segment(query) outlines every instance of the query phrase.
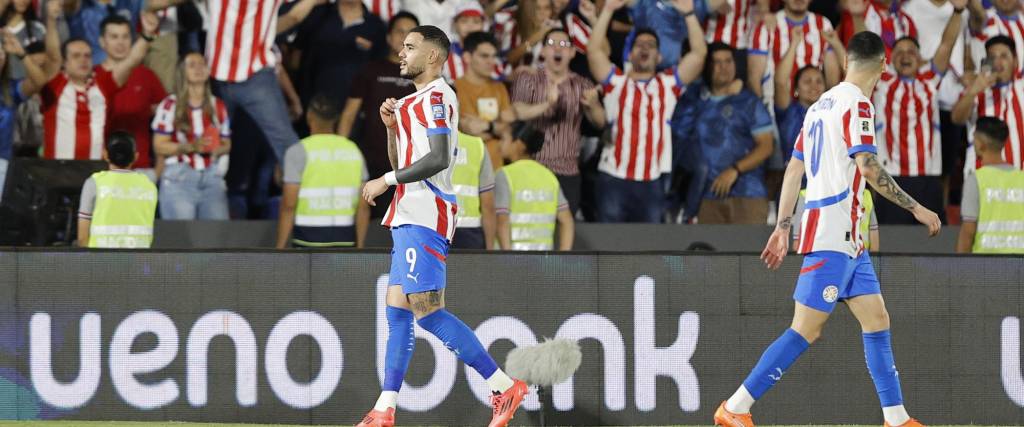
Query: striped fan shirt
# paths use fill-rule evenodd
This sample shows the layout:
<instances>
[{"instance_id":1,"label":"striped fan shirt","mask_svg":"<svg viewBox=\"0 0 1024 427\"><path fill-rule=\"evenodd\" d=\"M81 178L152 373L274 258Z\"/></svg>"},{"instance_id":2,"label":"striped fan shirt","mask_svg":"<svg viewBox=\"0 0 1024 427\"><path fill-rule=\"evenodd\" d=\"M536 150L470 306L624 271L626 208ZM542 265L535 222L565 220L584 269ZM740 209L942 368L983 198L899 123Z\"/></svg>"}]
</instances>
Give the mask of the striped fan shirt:
<instances>
[{"instance_id":1,"label":"striped fan shirt","mask_svg":"<svg viewBox=\"0 0 1024 427\"><path fill-rule=\"evenodd\" d=\"M599 170L619 179L633 181L649 181L657 179L663 174L671 171L672 151L671 131L668 123L679 97L685 89L674 68L664 71L645 81L634 80L615 66L603 82L604 102L607 118L612 127L613 145L604 147L599 164Z\"/></svg>"},{"instance_id":2,"label":"striped fan shirt","mask_svg":"<svg viewBox=\"0 0 1024 427\"><path fill-rule=\"evenodd\" d=\"M98 66L93 76L84 87L80 88L71 83L66 74L60 73L44 86L40 92L43 117L44 133L43 158L50 159L101 160L106 129L117 87L111 73Z\"/></svg>"},{"instance_id":3,"label":"striped fan shirt","mask_svg":"<svg viewBox=\"0 0 1024 427\"><path fill-rule=\"evenodd\" d=\"M1022 152L1022 143L1024 143L1024 79L1019 74L1015 79L1009 82L996 85L978 94L975 103L975 107L967 124L969 145L965 162L965 170L971 172L981 166L973 147L973 139L977 118L988 116L1000 118L1004 121L1010 130L1010 134L1004 149L1003 157L1005 161L1019 169L1024 169L1024 152Z\"/></svg>"},{"instance_id":4,"label":"striped fan shirt","mask_svg":"<svg viewBox=\"0 0 1024 427\"><path fill-rule=\"evenodd\" d=\"M750 10L757 0L727 0L731 7L731 11L727 14L717 14L709 17L706 23L705 36L708 43L721 42L729 45L737 49L746 49L748 44L748 35L750 24Z\"/></svg>"},{"instance_id":5,"label":"striped fan shirt","mask_svg":"<svg viewBox=\"0 0 1024 427\"><path fill-rule=\"evenodd\" d=\"M220 100L216 98L215 111L217 115L216 119L206 114L202 107L190 107L191 134L186 134L183 130L175 128L176 96L172 94L166 98L159 104L151 125L154 134L169 135L172 141L181 144L193 143L197 139L212 132L224 139L231 138L230 124L225 104ZM213 166L211 154L193 153L184 155L170 156L165 159L165 164L185 164L197 170L202 170Z\"/></svg>"},{"instance_id":6,"label":"striped fan shirt","mask_svg":"<svg viewBox=\"0 0 1024 427\"><path fill-rule=\"evenodd\" d=\"M911 78L902 77L889 72L884 72L877 85L873 97L874 105L882 111L876 119L876 133L879 158L889 174L896 176L941 176L941 143L938 102L938 91L943 75L929 69Z\"/></svg>"},{"instance_id":7,"label":"striped fan shirt","mask_svg":"<svg viewBox=\"0 0 1024 427\"><path fill-rule=\"evenodd\" d=\"M1010 38L1015 42L1017 57L1024 59L1024 14L1019 11L1012 15L1000 15L994 8L988 10L985 25L979 33L975 33L971 40L971 48L972 56L976 63L976 68L980 68L980 62L986 55L985 42L991 38L1000 35L1006 36ZM1021 60L1019 65L1024 71L1024 60Z\"/></svg>"},{"instance_id":8,"label":"striped fan shirt","mask_svg":"<svg viewBox=\"0 0 1024 427\"><path fill-rule=\"evenodd\" d=\"M208 0L210 26L207 36L206 57L210 63L211 77L217 80L229 82L243 82L261 69L275 67L279 58L272 51L276 31L279 7L287 0Z\"/></svg>"},{"instance_id":9,"label":"striped fan shirt","mask_svg":"<svg viewBox=\"0 0 1024 427\"><path fill-rule=\"evenodd\" d=\"M399 0L363 0L364 5L366 6L367 10L381 18L386 24L394 15L398 13L401 9Z\"/></svg>"},{"instance_id":10,"label":"striped fan shirt","mask_svg":"<svg viewBox=\"0 0 1024 427\"><path fill-rule=\"evenodd\" d=\"M779 62L794 41L790 39L791 29L798 26L804 26L804 39L797 42L793 75L801 68L806 66L823 67L825 56L830 49L822 33L833 31L832 23L820 15L808 12L802 21L791 21L786 15L784 10L780 10L774 16L767 19L776 19L776 26L774 31L769 31L765 24L761 23L753 30L749 54L768 55L768 59L762 79L762 89L763 99L770 100L774 97L774 74L775 64Z\"/></svg>"}]
</instances>

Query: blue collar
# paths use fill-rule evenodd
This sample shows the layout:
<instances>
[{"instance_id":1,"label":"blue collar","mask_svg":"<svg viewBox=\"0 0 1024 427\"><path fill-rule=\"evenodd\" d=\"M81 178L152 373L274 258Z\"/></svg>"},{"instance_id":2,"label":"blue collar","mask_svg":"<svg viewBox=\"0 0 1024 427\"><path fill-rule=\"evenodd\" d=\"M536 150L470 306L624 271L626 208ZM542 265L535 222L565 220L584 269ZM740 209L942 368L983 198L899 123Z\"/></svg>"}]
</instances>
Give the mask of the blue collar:
<instances>
[{"instance_id":1,"label":"blue collar","mask_svg":"<svg viewBox=\"0 0 1024 427\"><path fill-rule=\"evenodd\" d=\"M1015 14L1011 15L1004 15L998 12L996 12L997 16L1004 20L1017 21L1019 18L1019 12Z\"/></svg>"},{"instance_id":2,"label":"blue collar","mask_svg":"<svg viewBox=\"0 0 1024 427\"><path fill-rule=\"evenodd\" d=\"M788 16L785 16L785 19L788 24L792 26L793 25L804 25L808 23L810 16L808 12L801 21L795 21L791 20Z\"/></svg>"},{"instance_id":3,"label":"blue collar","mask_svg":"<svg viewBox=\"0 0 1024 427\"><path fill-rule=\"evenodd\" d=\"M993 87L997 89L1002 89L1009 86L1012 82L1012 80L1007 82L1001 83L996 83Z\"/></svg>"}]
</instances>

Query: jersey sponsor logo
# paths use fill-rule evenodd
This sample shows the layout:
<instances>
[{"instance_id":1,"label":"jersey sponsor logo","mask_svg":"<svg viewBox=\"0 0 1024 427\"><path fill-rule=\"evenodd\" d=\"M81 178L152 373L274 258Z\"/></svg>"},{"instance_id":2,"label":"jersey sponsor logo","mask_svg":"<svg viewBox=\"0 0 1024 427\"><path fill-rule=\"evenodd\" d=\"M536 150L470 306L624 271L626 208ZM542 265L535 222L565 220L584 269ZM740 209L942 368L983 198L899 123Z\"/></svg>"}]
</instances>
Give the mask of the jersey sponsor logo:
<instances>
[{"instance_id":1,"label":"jersey sponsor logo","mask_svg":"<svg viewBox=\"0 0 1024 427\"><path fill-rule=\"evenodd\" d=\"M858 103L858 116L862 118L871 118L872 116L871 111L871 107L870 103L862 101Z\"/></svg>"},{"instance_id":2,"label":"jersey sponsor logo","mask_svg":"<svg viewBox=\"0 0 1024 427\"><path fill-rule=\"evenodd\" d=\"M837 301L839 292L837 286L833 285L830 285L823 289L822 298L828 303L833 303Z\"/></svg>"},{"instance_id":3,"label":"jersey sponsor logo","mask_svg":"<svg viewBox=\"0 0 1024 427\"><path fill-rule=\"evenodd\" d=\"M445 118L445 110L443 105L432 105L432 113L435 120L440 120Z\"/></svg>"},{"instance_id":4,"label":"jersey sponsor logo","mask_svg":"<svg viewBox=\"0 0 1024 427\"><path fill-rule=\"evenodd\" d=\"M430 103L433 105L442 105L443 103L443 94L439 92L432 92L430 96Z\"/></svg>"}]
</instances>

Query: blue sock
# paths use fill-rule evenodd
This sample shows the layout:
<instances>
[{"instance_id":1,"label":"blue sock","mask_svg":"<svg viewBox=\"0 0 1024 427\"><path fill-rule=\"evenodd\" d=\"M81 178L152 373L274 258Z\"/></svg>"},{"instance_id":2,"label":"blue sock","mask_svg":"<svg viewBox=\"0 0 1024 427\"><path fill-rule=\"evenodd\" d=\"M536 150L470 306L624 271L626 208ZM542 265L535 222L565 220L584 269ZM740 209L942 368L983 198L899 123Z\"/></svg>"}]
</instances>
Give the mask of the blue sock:
<instances>
[{"instance_id":1,"label":"blue sock","mask_svg":"<svg viewBox=\"0 0 1024 427\"><path fill-rule=\"evenodd\" d=\"M388 330L387 351L385 357L385 372L383 390L398 392L402 385L414 350L415 340L413 325L414 317L412 311L387 305L386 312L388 324Z\"/></svg>"},{"instance_id":2,"label":"blue sock","mask_svg":"<svg viewBox=\"0 0 1024 427\"><path fill-rule=\"evenodd\" d=\"M810 345L802 336L792 329L788 329L765 350L757 364L743 383L744 386L754 399L758 399L780 380L786 371Z\"/></svg>"},{"instance_id":3,"label":"blue sock","mask_svg":"<svg viewBox=\"0 0 1024 427\"><path fill-rule=\"evenodd\" d=\"M882 407L900 406L903 402L900 384L895 364L891 343L891 334L889 330L870 333L863 333L864 350L868 368L877 391Z\"/></svg>"},{"instance_id":4,"label":"blue sock","mask_svg":"<svg viewBox=\"0 0 1024 427\"><path fill-rule=\"evenodd\" d=\"M486 351L472 330L460 320L445 309L441 309L422 318L417 321L420 326L434 335L439 339L465 363L471 366L485 379L489 378L498 368L494 360Z\"/></svg>"}]
</instances>

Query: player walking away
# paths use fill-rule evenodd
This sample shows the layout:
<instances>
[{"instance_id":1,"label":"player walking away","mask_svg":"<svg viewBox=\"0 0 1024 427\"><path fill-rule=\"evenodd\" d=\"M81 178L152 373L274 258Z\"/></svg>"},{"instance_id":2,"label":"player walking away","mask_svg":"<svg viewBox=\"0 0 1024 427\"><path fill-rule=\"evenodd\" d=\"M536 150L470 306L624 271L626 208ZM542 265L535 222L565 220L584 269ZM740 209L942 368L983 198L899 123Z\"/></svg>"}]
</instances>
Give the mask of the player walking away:
<instances>
[{"instance_id":1,"label":"player walking away","mask_svg":"<svg viewBox=\"0 0 1024 427\"><path fill-rule=\"evenodd\" d=\"M754 402L766 393L819 335L836 303L844 300L861 325L867 364L881 402L886 426L923 426L918 421L911 419L905 410L891 346L889 317L880 293L880 286L864 246L858 222L864 211L859 197L867 181L880 194L913 214L918 221L927 226L931 237L939 232L940 222L936 214L919 204L899 187L877 159L874 141L874 109L868 97L879 80L884 67L885 47L879 36L869 32L860 32L852 37L847 48L847 77L844 81L824 94L809 109L785 174L779 209L779 221L761 257L770 269L778 269L787 253L794 206L803 176L807 174L807 204L803 215L800 253L806 255L793 297L796 303L792 325L768 348L736 393L719 407L713 418L717 426L754 426L749 410Z\"/></svg>"},{"instance_id":2,"label":"player walking away","mask_svg":"<svg viewBox=\"0 0 1024 427\"><path fill-rule=\"evenodd\" d=\"M457 145L454 132L458 129L458 103L454 92L441 77L441 70L449 53L450 43L444 32L433 26L420 26L410 30L400 55L400 76L413 80L418 91L399 100L389 98L380 107L380 116L388 131L388 154L394 170L364 185L363 196L370 204L391 185L397 186L394 197L382 224L391 229L394 243L386 312L389 327L383 391L375 406L357 426L393 426L398 393L414 350L413 318L424 329L435 335L464 362L485 378L492 391L493 416L490 427L506 426L529 390L525 382L511 378L501 371L470 328L444 308L444 289L446 285L446 256L456 225L457 204L451 181Z\"/></svg>"}]
</instances>

